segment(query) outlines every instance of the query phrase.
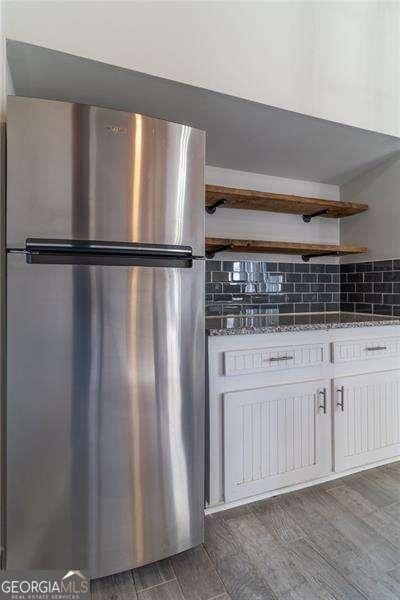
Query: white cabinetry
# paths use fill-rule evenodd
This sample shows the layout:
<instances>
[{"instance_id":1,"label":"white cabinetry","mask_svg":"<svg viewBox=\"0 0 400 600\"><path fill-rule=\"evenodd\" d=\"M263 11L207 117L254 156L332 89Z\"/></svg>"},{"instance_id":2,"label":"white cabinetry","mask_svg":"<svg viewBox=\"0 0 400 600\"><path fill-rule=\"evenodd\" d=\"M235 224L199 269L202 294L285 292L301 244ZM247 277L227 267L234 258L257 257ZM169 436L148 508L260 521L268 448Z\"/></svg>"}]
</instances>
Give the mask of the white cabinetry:
<instances>
[{"instance_id":1,"label":"white cabinetry","mask_svg":"<svg viewBox=\"0 0 400 600\"><path fill-rule=\"evenodd\" d=\"M225 500L230 501L313 479L328 473L332 469L331 454L331 406L329 388L331 383L327 380L289 385L267 387L224 394L225 483Z\"/></svg>"},{"instance_id":2,"label":"white cabinetry","mask_svg":"<svg viewBox=\"0 0 400 600\"><path fill-rule=\"evenodd\" d=\"M209 390L209 465L209 503L211 507L230 506L295 488L333 478L344 472L351 472L400 458L400 325L246 335L217 336L208 338ZM326 395L326 414L323 408Z\"/></svg>"},{"instance_id":3,"label":"white cabinetry","mask_svg":"<svg viewBox=\"0 0 400 600\"><path fill-rule=\"evenodd\" d=\"M334 459L335 471L342 471L400 455L400 369L390 371L365 374L350 377L336 378L334 382L335 405L334 420Z\"/></svg>"}]
</instances>

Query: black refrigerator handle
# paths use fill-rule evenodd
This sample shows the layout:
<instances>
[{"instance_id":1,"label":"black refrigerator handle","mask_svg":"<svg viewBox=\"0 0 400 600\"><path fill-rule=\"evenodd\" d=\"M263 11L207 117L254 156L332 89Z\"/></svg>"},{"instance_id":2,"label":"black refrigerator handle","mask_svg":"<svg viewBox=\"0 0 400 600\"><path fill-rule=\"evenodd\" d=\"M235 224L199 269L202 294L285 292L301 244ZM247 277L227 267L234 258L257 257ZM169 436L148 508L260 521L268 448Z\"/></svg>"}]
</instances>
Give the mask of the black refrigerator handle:
<instances>
[{"instance_id":1,"label":"black refrigerator handle","mask_svg":"<svg viewBox=\"0 0 400 600\"><path fill-rule=\"evenodd\" d=\"M185 246L127 243L78 240L27 238L26 243L26 259L29 264L109 265L148 266L190 268L192 264L192 248Z\"/></svg>"},{"instance_id":2,"label":"black refrigerator handle","mask_svg":"<svg viewBox=\"0 0 400 600\"><path fill-rule=\"evenodd\" d=\"M69 252L75 253L108 254L117 254L151 256L162 256L169 255L182 258L192 258L192 248L188 246L167 245L140 243L125 243L109 241L85 240L51 239L27 238L26 243L26 251L31 252L42 252L51 253L60 252L64 253Z\"/></svg>"}]
</instances>

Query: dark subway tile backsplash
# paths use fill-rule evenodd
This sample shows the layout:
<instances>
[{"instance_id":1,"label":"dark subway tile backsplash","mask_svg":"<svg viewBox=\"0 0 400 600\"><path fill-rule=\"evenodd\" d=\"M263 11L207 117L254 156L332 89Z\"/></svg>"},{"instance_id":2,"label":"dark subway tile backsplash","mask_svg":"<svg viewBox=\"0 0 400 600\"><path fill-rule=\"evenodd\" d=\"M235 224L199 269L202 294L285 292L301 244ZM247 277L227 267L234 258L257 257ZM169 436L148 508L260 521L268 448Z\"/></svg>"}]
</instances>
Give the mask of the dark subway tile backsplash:
<instances>
[{"instance_id":1,"label":"dark subway tile backsplash","mask_svg":"<svg viewBox=\"0 0 400 600\"><path fill-rule=\"evenodd\" d=\"M328 273L339 274L340 270L340 265L338 264L326 264L325 267L325 271Z\"/></svg>"},{"instance_id":2,"label":"dark subway tile backsplash","mask_svg":"<svg viewBox=\"0 0 400 600\"><path fill-rule=\"evenodd\" d=\"M392 305L382 304L380 305L373 305L373 312L376 314L387 315L392 316L393 309Z\"/></svg>"},{"instance_id":3,"label":"dark subway tile backsplash","mask_svg":"<svg viewBox=\"0 0 400 600\"><path fill-rule=\"evenodd\" d=\"M382 296L381 294L371 293L366 293L364 297L364 301L369 304L381 304L382 302Z\"/></svg>"},{"instance_id":4,"label":"dark subway tile backsplash","mask_svg":"<svg viewBox=\"0 0 400 600\"><path fill-rule=\"evenodd\" d=\"M340 272L343 273L351 273L355 272L356 268L356 265L354 264L342 264L344 265L340 265Z\"/></svg>"},{"instance_id":5,"label":"dark subway tile backsplash","mask_svg":"<svg viewBox=\"0 0 400 600\"><path fill-rule=\"evenodd\" d=\"M326 303L325 308L326 306L325 310L328 312L338 312L340 309L340 303L338 302L335 302L331 303Z\"/></svg>"},{"instance_id":6,"label":"dark subway tile backsplash","mask_svg":"<svg viewBox=\"0 0 400 600\"><path fill-rule=\"evenodd\" d=\"M299 283L302 281L302 274L300 273L288 273L286 277L286 281L288 282L292 282ZM303 277L305 276L303 273Z\"/></svg>"},{"instance_id":7,"label":"dark subway tile backsplash","mask_svg":"<svg viewBox=\"0 0 400 600\"><path fill-rule=\"evenodd\" d=\"M301 303L299 304L295 304L295 311L293 312L299 313L303 313L310 312L310 304L308 303Z\"/></svg>"},{"instance_id":8,"label":"dark subway tile backsplash","mask_svg":"<svg viewBox=\"0 0 400 600\"><path fill-rule=\"evenodd\" d=\"M318 294L316 293L304 293L302 296L302 301L305 302L311 302L309 303L317 302L318 300Z\"/></svg>"},{"instance_id":9,"label":"dark subway tile backsplash","mask_svg":"<svg viewBox=\"0 0 400 600\"><path fill-rule=\"evenodd\" d=\"M310 290L310 284L298 283L299 284L295 284L295 292L298 293L302 293L309 292Z\"/></svg>"},{"instance_id":10,"label":"dark subway tile backsplash","mask_svg":"<svg viewBox=\"0 0 400 600\"><path fill-rule=\"evenodd\" d=\"M348 296L348 301L354 303L362 303L364 300L364 295L360 293L349 293Z\"/></svg>"},{"instance_id":11,"label":"dark subway tile backsplash","mask_svg":"<svg viewBox=\"0 0 400 600\"><path fill-rule=\"evenodd\" d=\"M294 263L279 263L278 266L278 270L281 272L291 273L294 272Z\"/></svg>"},{"instance_id":12,"label":"dark subway tile backsplash","mask_svg":"<svg viewBox=\"0 0 400 600\"><path fill-rule=\"evenodd\" d=\"M355 288L356 293L372 293L373 289L373 284L368 282L366 283L359 283L355 284Z\"/></svg>"},{"instance_id":13,"label":"dark subway tile backsplash","mask_svg":"<svg viewBox=\"0 0 400 600\"><path fill-rule=\"evenodd\" d=\"M320 263L312 264L311 262L310 267L310 272L313 273L325 273L326 271L326 265L324 264L318 264Z\"/></svg>"},{"instance_id":14,"label":"dark subway tile backsplash","mask_svg":"<svg viewBox=\"0 0 400 600\"><path fill-rule=\"evenodd\" d=\"M313 312L325 312L325 305L326 304L322 303L315 302L310 304L310 311Z\"/></svg>"},{"instance_id":15,"label":"dark subway tile backsplash","mask_svg":"<svg viewBox=\"0 0 400 600\"><path fill-rule=\"evenodd\" d=\"M364 263L357 263L355 266L356 273L357 272L368 272L373 270L373 263L371 262L366 262Z\"/></svg>"},{"instance_id":16,"label":"dark subway tile backsplash","mask_svg":"<svg viewBox=\"0 0 400 600\"><path fill-rule=\"evenodd\" d=\"M393 269L393 261L391 260L384 260L382 261L375 261L373 264L373 270L376 271L392 271Z\"/></svg>"},{"instance_id":17,"label":"dark subway tile backsplash","mask_svg":"<svg viewBox=\"0 0 400 600\"><path fill-rule=\"evenodd\" d=\"M386 271L384 272L383 273L383 282L400 282L400 271Z\"/></svg>"},{"instance_id":18,"label":"dark subway tile backsplash","mask_svg":"<svg viewBox=\"0 0 400 600\"><path fill-rule=\"evenodd\" d=\"M383 279L383 272L367 272L365 273L364 274L364 281L367 282L381 282Z\"/></svg>"},{"instance_id":19,"label":"dark subway tile backsplash","mask_svg":"<svg viewBox=\"0 0 400 600\"><path fill-rule=\"evenodd\" d=\"M373 288L374 293L391 293L393 290L393 285L390 283L374 283L374 290Z\"/></svg>"},{"instance_id":20,"label":"dark subway tile backsplash","mask_svg":"<svg viewBox=\"0 0 400 600\"><path fill-rule=\"evenodd\" d=\"M339 310L340 274L339 265L274 262L254 261L227 261L207 260L206 265L206 316L245 314L261 314L273 312L285 313L302 312L319 312Z\"/></svg>"},{"instance_id":21,"label":"dark subway tile backsplash","mask_svg":"<svg viewBox=\"0 0 400 600\"><path fill-rule=\"evenodd\" d=\"M383 304L391 305L395 305L400 304L400 294L383 294Z\"/></svg>"},{"instance_id":22,"label":"dark subway tile backsplash","mask_svg":"<svg viewBox=\"0 0 400 600\"><path fill-rule=\"evenodd\" d=\"M364 274L360 272L356 272L358 273L349 273L347 276L347 281L353 283L359 283L363 281L363 276Z\"/></svg>"},{"instance_id":23,"label":"dark subway tile backsplash","mask_svg":"<svg viewBox=\"0 0 400 600\"><path fill-rule=\"evenodd\" d=\"M209 272L216 271L220 271L221 269L221 261L211 260L207 260L206 263L206 271Z\"/></svg>"},{"instance_id":24,"label":"dark subway tile backsplash","mask_svg":"<svg viewBox=\"0 0 400 600\"><path fill-rule=\"evenodd\" d=\"M318 277L316 273L305 273L303 274L302 275L302 279L303 283L316 283L317 281L317 277Z\"/></svg>"},{"instance_id":25,"label":"dark subway tile backsplash","mask_svg":"<svg viewBox=\"0 0 400 600\"><path fill-rule=\"evenodd\" d=\"M285 314L293 313L294 311L294 304L280 304L278 308L279 309L279 313L287 313Z\"/></svg>"},{"instance_id":26,"label":"dark subway tile backsplash","mask_svg":"<svg viewBox=\"0 0 400 600\"><path fill-rule=\"evenodd\" d=\"M355 312L355 307L356 305L352 303L342 302L341 302L340 306L340 310L346 312Z\"/></svg>"},{"instance_id":27,"label":"dark subway tile backsplash","mask_svg":"<svg viewBox=\"0 0 400 600\"><path fill-rule=\"evenodd\" d=\"M230 273L226 272L216 271L212 272L211 273L211 278L212 282L228 282L230 279Z\"/></svg>"},{"instance_id":28,"label":"dark subway tile backsplash","mask_svg":"<svg viewBox=\"0 0 400 600\"><path fill-rule=\"evenodd\" d=\"M355 312L360 313L372 313L372 308L371 304L365 303L356 303L355 306Z\"/></svg>"},{"instance_id":29,"label":"dark subway tile backsplash","mask_svg":"<svg viewBox=\"0 0 400 600\"><path fill-rule=\"evenodd\" d=\"M266 262L262 261L226 261L210 260L206 261L206 295L205 299L207 316L277 313L341 311L352 312L364 312L396 316L400 315L400 259L370 262L343 264Z\"/></svg>"},{"instance_id":30,"label":"dark subway tile backsplash","mask_svg":"<svg viewBox=\"0 0 400 600\"><path fill-rule=\"evenodd\" d=\"M331 274L319 273L318 276L318 283L331 283L332 279L332 275Z\"/></svg>"},{"instance_id":31,"label":"dark subway tile backsplash","mask_svg":"<svg viewBox=\"0 0 400 600\"><path fill-rule=\"evenodd\" d=\"M295 273L309 273L310 271L310 266L309 264L301 263L295 263L295 267L294 269Z\"/></svg>"},{"instance_id":32,"label":"dark subway tile backsplash","mask_svg":"<svg viewBox=\"0 0 400 600\"><path fill-rule=\"evenodd\" d=\"M327 283L325 287L326 291L326 292L330 292L337 293L338 291L338 284L336 283Z\"/></svg>"},{"instance_id":33,"label":"dark subway tile backsplash","mask_svg":"<svg viewBox=\"0 0 400 600\"><path fill-rule=\"evenodd\" d=\"M353 263L340 266L341 279L340 290L340 310L345 311L367 312L377 314L395 316L399 316L400 294L400 259L384 260L371 262Z\"/></svg>"}]
</instances>

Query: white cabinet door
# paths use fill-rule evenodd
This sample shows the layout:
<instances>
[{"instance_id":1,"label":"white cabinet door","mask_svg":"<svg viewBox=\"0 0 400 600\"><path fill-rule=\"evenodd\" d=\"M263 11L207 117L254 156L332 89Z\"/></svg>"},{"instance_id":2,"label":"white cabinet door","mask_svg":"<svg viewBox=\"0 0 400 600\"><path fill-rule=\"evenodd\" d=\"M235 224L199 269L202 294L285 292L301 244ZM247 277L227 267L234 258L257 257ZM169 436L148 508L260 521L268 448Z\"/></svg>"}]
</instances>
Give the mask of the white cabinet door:
<instances>
[{"instance_id":1,"label":"white cabinet door","mask_svg":"<svg viewBox=\"0 0 400 600\"><path fill-rule=\"evenodd\" d=\"M335 471L340 471L368 464L400 455L400 370L388 371L341 378L334 381L334 423Z\"/></svg>"},{"instance_id":2,"label":"white cabinet door","mask_svg":"<svg viewBox=\"0 0 400 600\"><path fill-rule=\"evenodd\" d=\"M327 379L318 381L262 388L228 393L224 394L224 406L225 476L224 480L225 502L231 501L314 479L332 471L331 442L331 418L330 383Z\"/></svg>"}]
</instances>

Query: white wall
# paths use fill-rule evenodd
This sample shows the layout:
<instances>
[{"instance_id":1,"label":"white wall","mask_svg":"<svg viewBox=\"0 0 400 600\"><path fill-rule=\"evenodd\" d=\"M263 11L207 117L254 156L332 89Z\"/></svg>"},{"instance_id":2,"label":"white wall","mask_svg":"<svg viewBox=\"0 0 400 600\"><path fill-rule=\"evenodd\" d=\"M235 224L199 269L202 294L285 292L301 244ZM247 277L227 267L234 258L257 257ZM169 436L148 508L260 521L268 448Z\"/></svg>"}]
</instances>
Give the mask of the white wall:
<instances>
[{"instance_id":1,"label":"white wall","mask_svg":"<svg viewBox=\"0 0 400 600\"><path fill-rule=\"evenodd\" d=\"M339 221L335 219L316 218L309 224L305 224L300 216L266 212L218 208L214 215L206 215L206 236L211 237L236 237L246 239L251 239L304 242L318 242L335 244L339 242ZM236 171L207 166L205 175L206 183L231 187L278 193L291 194L339 200L340 196L339 186L282 178L259 174ZM280 255L265 255L246 253L219 253L217 258L234 259L247 258L257 260L280 260L286 262L301 261L300 256ZM322 262L337 262L336 258L330 259L325 257Z\"/></svg>"},{"instance_id":2,"label":"white wall","mask_svg":"<svg viewBox=\"0 0 400 600\"><path fill-rule=\"evenodd\" d=\"M374 260L400 258L400 156L392 158L341 187L341 199L345 201L366 202L369 206L369 210L353 218L342 219L340 229L341 243L367 245L370 253L354 257L344 257L341 262L360 262L368 260Z\"/></svg>"},{"instance_id":3,"label":"white wall","mask_svg":"<svg viewBox=\"0 0 400 600\"><path fill-rule=\"evenodd\" d=\"M271 105L371 130L400 136L400 3L385 0L346 2L297 1L277 2L131 2L62 1L11 1L7 3L7 37L32 43Z\"/></svg>"}]
</instances>

